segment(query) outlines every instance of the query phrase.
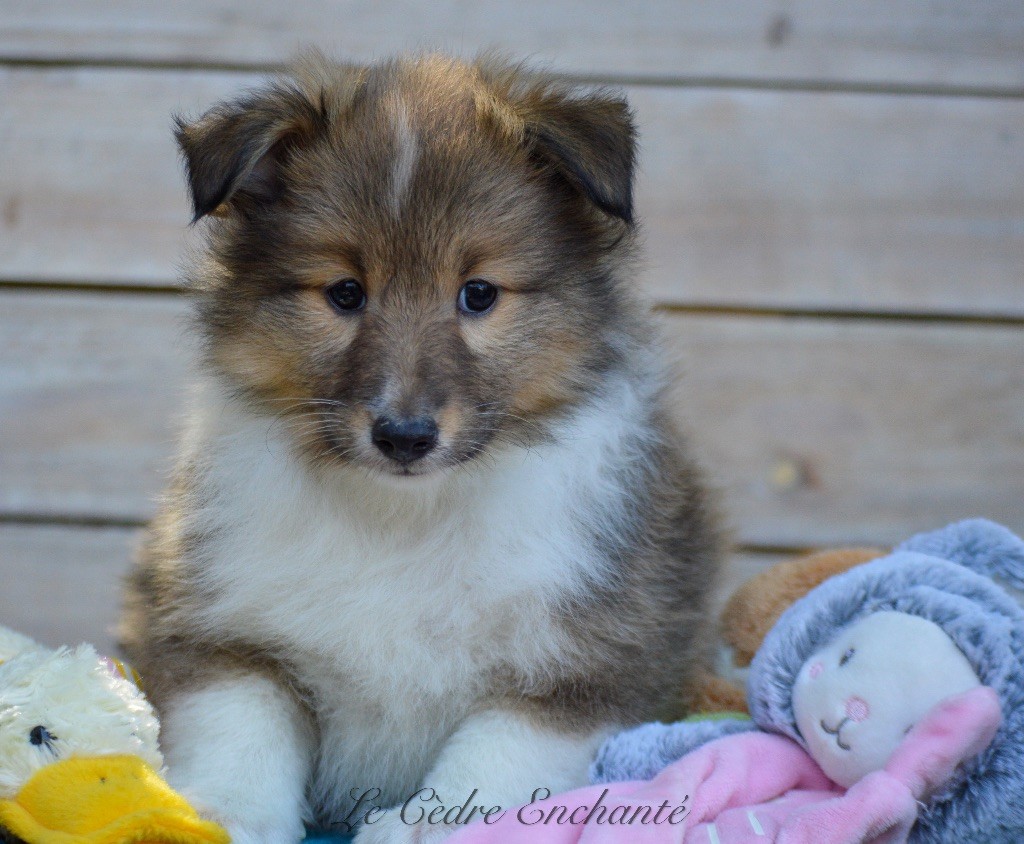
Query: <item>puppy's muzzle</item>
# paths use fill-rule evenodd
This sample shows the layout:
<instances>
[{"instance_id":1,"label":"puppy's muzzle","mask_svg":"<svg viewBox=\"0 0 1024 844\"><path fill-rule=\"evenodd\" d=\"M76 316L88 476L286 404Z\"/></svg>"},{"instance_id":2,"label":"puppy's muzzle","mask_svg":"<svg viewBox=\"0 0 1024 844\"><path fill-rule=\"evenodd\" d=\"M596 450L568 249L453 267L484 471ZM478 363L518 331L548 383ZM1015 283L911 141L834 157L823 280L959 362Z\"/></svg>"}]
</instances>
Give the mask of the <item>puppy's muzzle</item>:
<instances>
[{"instance_id":1,"label":"puppy's muzzle","mask_svg":"<svg viewBox=\"0 0 1024 844\"><path fill-rule=\"evenodd\" d=\"M403 465L411 463L429 454L438 443L438 427L434 419L427 417L399 418L381 415L372 426L371 435L374 445L387 457Z\"/></svg>"}]
</instances>

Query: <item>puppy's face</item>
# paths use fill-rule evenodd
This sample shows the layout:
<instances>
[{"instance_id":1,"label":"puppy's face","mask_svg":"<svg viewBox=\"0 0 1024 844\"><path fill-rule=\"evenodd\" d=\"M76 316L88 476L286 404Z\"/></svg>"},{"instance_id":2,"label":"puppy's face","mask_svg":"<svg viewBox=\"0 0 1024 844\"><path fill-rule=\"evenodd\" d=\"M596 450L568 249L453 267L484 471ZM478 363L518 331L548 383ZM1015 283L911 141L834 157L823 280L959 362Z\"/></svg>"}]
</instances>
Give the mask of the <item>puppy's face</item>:
<instances>
[{"instance_id":1,"label":"puppy's face","mask_svg":"<svg viewBox=\"0 0 1024 844\"><path fill-rule=\"evenodd\" d=\"M185 154L197 217L213 212L208 254L197 270L200 321L207 344L207 360L245 400L284 421L304 453L316 461L349 462L397 476L429 473L483 455L493 442L534 442L559 413L588 395L615 360L614 329L625 308L616 274L632 243L631 198L634 132L626 103L606 94L583 94L512 68L429 57L362 68L343 68L315 59L288 80L214 109L192 125L180 124L178 138Z\"/></svg>"}]
</instances>

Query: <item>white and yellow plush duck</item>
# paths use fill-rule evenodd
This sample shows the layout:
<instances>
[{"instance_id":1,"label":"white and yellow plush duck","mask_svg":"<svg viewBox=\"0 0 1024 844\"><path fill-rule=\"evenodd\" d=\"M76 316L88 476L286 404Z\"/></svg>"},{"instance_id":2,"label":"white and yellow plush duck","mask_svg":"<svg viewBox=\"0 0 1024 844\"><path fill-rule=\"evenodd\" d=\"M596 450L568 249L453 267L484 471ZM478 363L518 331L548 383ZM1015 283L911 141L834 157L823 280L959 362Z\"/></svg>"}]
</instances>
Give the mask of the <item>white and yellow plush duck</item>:
<instances>
[{"instance_id":1,"label":"white and yellow plush duck","mask_svg":"<svg viewBox=\"0 0 1024 844\"><path fill-rule=\"evenodd\" d=\"M155 713L137 685L137 680L121 663L100 657L90 645L50 650L17 633L0 627L0 840L32 844L228 844L230 838L221 827L200 818L187 802L167 785L160 773L164 763L158 745L159 726Z\"/></svg>"}]
</instances>

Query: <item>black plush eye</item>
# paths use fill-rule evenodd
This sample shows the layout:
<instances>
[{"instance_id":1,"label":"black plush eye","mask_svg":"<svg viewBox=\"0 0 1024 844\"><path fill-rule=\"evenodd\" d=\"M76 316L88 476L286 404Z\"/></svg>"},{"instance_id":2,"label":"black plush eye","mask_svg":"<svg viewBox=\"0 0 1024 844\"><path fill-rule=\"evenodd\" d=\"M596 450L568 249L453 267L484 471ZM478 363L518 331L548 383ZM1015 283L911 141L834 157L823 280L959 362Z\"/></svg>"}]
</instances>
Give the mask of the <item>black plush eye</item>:
<instances>
[{"instance_id":1,"label":"black plush eye","mask_svg":"<svg viewBox=\"0 0 1024 844\"><path fill-rule=\"evenodd\" d=\"M357 311L363 308L366 302L366 295L361 285L354 279L349 278L337 282L328 287L326 293L328 299L335 308L342 311Z\"/></svg>"},{"instance_id":2,"label":"black plush eye","mask_svg":"<svg viewBox=\"0 0 1024 844\"><path fill-rule=\"evenodd\" d=\"M467 282L460 291L458 302L459 309L466 313L479 314L485 312L491 308L496 300L498 291L494 284L481 280L475 279Z\"/></svg>"},{"instance_id":3,"label":"black plush eye","mask_svg":"<svg viewBox=\"0 0 1024 844\"><path fill-rule=\"evenodd\" d=\"M30 743L34 746L43 746L50 748L57 737L51 733L48 729L41 725L34 726L29 734Z\"/></svg>"},{"instance_id":4,"label":"black plush eye","mask_svg":"<svg viewBox=\"0 0 1024 844\"><path fill-rule=\"evenodd\" d=\"M841 657L839 661L839 666L845 666L855 654L856 652L855 648L849 648Z\"/></svg>"}]
</instances>

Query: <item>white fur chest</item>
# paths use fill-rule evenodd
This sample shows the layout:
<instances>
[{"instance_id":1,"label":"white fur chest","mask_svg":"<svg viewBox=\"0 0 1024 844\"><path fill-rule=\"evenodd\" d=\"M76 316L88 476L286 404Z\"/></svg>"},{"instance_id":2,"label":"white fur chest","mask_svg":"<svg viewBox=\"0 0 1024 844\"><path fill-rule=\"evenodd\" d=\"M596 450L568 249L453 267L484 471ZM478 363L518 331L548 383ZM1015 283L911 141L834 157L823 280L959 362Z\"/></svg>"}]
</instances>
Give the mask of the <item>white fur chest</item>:
<instances>
[{"instance_id":1,"label":"white fur chest","mask_svg":"<svg viewBox=\"0 0 1024 844\"><path fill-rule=\"evenodd\" d=\"M207 548L203 577L220 597L205 609L203 621L214 628L281 648L300 665L308 661L315 673L344 674L350 681L388 696L442 695L500 655L495 635L499 628L508 653L558 650L541 622L545 595L553 596L578 584L587 553L566 514L509 512L507 495L488 501L488 490L478 483L456 483L458 489L404 488L351 473L330 488L314 479L288 454L285 445L265 439L251 450L236 441L220 455L207 478L214 489L214 505L201 516L216 525L216 538ZM534 646L516 640L514 628L529 630L538 640ZM543 536L529 526L543 523ZM540 502L528 495L531 510Z\"/></svg>"},{"instance_id":2,"label":"white fur chest","mask_svg":"<svg viewBox=\"0 0 1024 844\"><path fill-rule=\"evenodd\" d=\"M405 483L372 478L346 469L327 482L313 476L291 453L277 425L220 402L196 417L191 450L202 456L201 495L206 505L192 517L208 538L202 550L203 585L218 596L196 620L216 636L236 637L282 650L316 694L318 711L346 717L388 711L389 720L409 728L419 719L402 710L444 699L447 713L454 714L470 706L489 667L504 660L528 673L561 656L567 643L549 610L565 594L587 589L603 573L584 526L588 519L614 519L623 495L602 472L602 450L616 452L617 433L602 419L592 420L593 434L578 447L558 445L507 452L443 477Z\"/></svg>"}]
</instances>

